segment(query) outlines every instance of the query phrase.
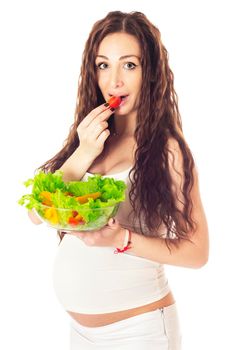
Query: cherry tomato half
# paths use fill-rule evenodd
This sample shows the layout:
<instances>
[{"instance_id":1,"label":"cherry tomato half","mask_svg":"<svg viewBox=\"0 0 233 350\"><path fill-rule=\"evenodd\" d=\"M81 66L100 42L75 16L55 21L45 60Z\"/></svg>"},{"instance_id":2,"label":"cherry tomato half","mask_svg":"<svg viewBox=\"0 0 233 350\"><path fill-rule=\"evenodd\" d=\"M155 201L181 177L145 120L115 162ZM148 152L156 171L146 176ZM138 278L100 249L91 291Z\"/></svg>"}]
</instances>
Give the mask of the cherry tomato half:
<instances>
[{"instance_id":1,"label":"cherry tomato half","mask_svg":"<svg viewBox=\"0 0 233 350\"><path fill-rule=\"evenodd\" d=\"M116 108L120 106L118 105L120 105L122 100L121 97L117 96L112 96L108 101L110 107Z\"/></svg>"},{"instance_id":2,"label":"cherry tomato half","mask_svg":"<svg viewBox=\"0 0 233 350\"><path fill-rule=\"evenodd\" d=\"M69 217L68 222L70 225L78 225L79 224L79 220L77 220L77 219L73 217Z\"/></svg>"}]
</instances>

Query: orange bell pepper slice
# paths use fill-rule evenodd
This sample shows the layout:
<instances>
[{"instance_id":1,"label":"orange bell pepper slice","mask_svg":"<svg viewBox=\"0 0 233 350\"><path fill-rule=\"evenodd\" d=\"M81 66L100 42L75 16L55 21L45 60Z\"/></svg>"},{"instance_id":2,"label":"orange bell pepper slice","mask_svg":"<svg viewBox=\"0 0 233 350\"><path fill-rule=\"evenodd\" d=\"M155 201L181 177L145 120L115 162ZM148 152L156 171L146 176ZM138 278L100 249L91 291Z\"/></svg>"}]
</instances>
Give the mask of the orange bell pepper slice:
<instances>
[{"instance_id":1,"label":"orange bell pepper slice","mask_svg":"<svg viewBox=\"0 0 233 350\"><path fill-rule=\"evenodd\" d=\"M87 203L89 198L97 199L98 198L101 196L101 192L96 192L94 193L88 194L74 198L81 204Z\"/></svg>"},{"instance_id":2,"label":"orange bell pepper slice","mask_svg":"<svg viewBox=\"0 0 233 350\"><path fill-rule=\"evenodd\" d=\"M42 191L39 196L40 196L40 197L42 200L43 204L48 206L52 206L52 201L51 197L52 193L47 191Z\"/></svg>"}]
</instances>

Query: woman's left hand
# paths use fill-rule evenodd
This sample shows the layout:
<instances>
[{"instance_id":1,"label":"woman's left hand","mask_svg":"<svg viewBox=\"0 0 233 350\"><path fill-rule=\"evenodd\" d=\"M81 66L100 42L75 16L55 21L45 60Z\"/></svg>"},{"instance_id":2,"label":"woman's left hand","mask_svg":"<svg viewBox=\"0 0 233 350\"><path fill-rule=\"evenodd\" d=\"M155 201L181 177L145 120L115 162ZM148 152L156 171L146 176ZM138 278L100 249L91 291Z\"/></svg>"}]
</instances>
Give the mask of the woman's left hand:
<instances>
[{"instance_id":1,"label":"woman's left hand","mask_svg":"<svg viewBox=\"0 0 233 350\"><path fill-rule=\"evenodd\" d=\"M112 218L108 220L108 224L99 230L97 231L74 231L66 232L77 237L81 239L86 245L91 246L116 247L114 248L123 246L124 237L125 229L121 227L117 219Z\"/></svg>"}]
</instances>

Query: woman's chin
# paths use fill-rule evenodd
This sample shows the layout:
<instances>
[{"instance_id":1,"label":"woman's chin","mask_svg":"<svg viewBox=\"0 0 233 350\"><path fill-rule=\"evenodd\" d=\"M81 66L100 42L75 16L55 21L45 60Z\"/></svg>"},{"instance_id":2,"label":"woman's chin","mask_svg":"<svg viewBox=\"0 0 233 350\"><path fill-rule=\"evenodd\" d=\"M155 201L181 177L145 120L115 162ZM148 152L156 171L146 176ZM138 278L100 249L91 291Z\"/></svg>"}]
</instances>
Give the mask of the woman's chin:
<instances>
[{"instance_id":1,"label":"woman's chin","mask_svg":"<svg viewBox=\"0 0 233 350\"><path fill-rule=\"evenodd\" d=\"M122 111L121 111L118 109L117 108L114 112L114 116L118 116L116 117L123 115Z\"/></svg>"},{"instance_id":2,"label":"woman's chin","mask_svg":"<svg viewBox=\"0 0 233 350\"><path fill-rule=\"evenodd\" d=\"M130 115L133 113L133 115L136 111L131 108L127 108L127 105L124 109L123 107L123 105L121 109L121 107L116 109L114 112L114 116L118 117Z\"/></svg>"},{"instance_id":3,"label":"woman's chin","mask_svg":"<svg viewBox=\"0 0 233 350\"><path fill-rule=\"evenodd\" d=\"M123 105L124 106L120 106L114 111L114 115L119 116L125 115L130 113L130 109Z\"/></svg>"}]
</instances>

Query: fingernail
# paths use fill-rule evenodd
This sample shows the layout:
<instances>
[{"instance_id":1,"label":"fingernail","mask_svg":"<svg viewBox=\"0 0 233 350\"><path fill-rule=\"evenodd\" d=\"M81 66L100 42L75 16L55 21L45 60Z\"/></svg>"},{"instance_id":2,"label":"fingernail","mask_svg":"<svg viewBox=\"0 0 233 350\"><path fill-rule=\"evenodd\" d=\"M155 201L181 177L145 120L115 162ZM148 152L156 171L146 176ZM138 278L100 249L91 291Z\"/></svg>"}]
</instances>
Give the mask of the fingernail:
<instances>
[{"instance_id":1,"label":"fingernail","mask_svg":"<svg viewBox=\"0 0 233 350\"><path fill-rule=\"evenodd\" d=\"M111 111L115 111L115 108L111 107L110 109Z\"/></svg>"},{"instance_id":2,"label":"fingernail","mask_svg":"<svg viewBox=\"0 0 233 350\"><path fill-rule=\"evenodd\" d=\"M109 103L105 103L104 106L107 107L109 106Z\"/></svg>"}]
</instances>

